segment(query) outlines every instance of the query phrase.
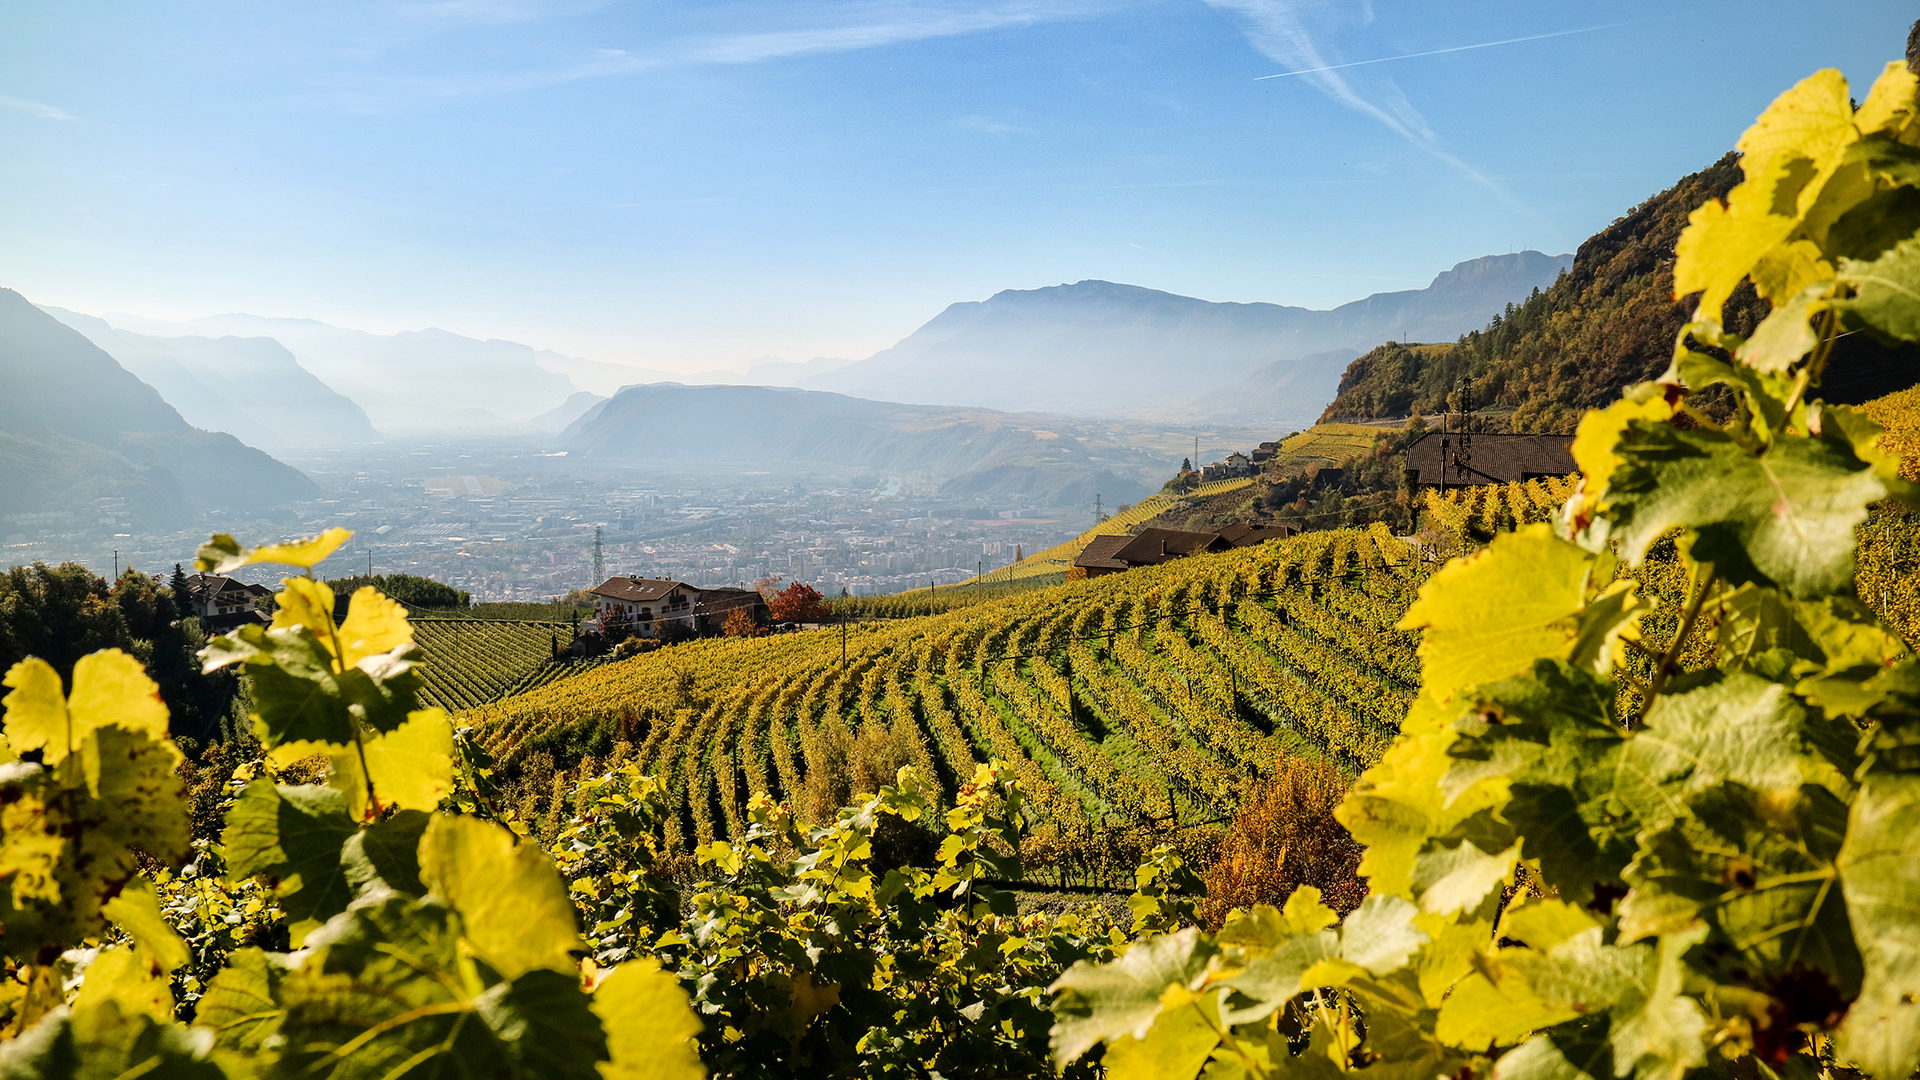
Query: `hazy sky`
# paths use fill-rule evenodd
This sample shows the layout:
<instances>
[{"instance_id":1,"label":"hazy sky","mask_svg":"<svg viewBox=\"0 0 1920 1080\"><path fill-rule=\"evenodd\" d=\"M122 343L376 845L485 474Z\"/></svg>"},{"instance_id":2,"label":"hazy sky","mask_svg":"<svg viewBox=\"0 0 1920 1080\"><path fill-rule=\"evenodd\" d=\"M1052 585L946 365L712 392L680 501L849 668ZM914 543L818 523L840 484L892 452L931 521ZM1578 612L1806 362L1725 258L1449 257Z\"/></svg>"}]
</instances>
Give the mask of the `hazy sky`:
<instances>
[{"instance_id":1,"label":"hazy sky","mask_svg":"<svg viewBox=\"0 0 1920 1080\"><path fill-rule=\"evenodd\" d=\"M1821 66L1839 66L1859 89L1902 51L1913 5L1879 0L1711 3L1563 0L1266 0L662 3L579 0L447 0L416 3L88 2L0 6L0 283L47 304L177 319L228 311L307 317L384 332L433 326L596 358L678 369L739 366L756 357L863 356L896 340L955 300L1097 277L1212 299L1332 306L1377 291L1420 287L1458 260L1525 247L1564 252L1647 196L1714 160L1775 94Z\"/></svg>"}]
</instances>

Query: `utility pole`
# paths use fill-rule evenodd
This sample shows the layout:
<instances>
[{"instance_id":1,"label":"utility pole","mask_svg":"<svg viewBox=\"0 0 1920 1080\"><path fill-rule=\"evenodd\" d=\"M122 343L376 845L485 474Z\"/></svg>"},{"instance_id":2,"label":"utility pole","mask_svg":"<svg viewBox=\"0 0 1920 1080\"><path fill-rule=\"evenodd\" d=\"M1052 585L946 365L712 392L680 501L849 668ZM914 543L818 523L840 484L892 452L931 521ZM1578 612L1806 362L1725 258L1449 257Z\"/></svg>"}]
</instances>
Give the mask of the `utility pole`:
<instances>
[{"instance_id":1,"label":"utility pole","mask_svg":"<svg viewBox=\"0 0 1920 1080\"><path fill-rule=\"evenodd\" d=\"M368 554L368 566L367 575L370 580L374 575L373 566L373 557L371 549L369 547Z\"/></svg>"},{"instance_id":2,"label":"utility pole","mask_svg":"<svg viewBox=\"0 0 1920 1080\"><path fill-rule=\"evenodd\" d=\"M1096 506L1095 525L1106 519L1102 507L1102 494L1096 493Z\"/></svg>"},{"instance_id":3,"label":"utility pole","mask_svg":"<svg viewBox=\"0 0 1920 1080\"><path fill-rule=\"evenodd\" d=\"M595 528L593 553L594 559L594 582L596 586L605 580L603 548L602 539L602 527L597 524Z\"/></svg>"},{"instance_id":4,"label":"utility pole","mask_svg":"<svg viewBox=\"0 0 1920 1080\"><path fill-rule=\"evenodd\" d=\"M114 580L116 583L120 575L118 567L117 549L113 549L114 576Z\"/></svg>"}]
</instances>

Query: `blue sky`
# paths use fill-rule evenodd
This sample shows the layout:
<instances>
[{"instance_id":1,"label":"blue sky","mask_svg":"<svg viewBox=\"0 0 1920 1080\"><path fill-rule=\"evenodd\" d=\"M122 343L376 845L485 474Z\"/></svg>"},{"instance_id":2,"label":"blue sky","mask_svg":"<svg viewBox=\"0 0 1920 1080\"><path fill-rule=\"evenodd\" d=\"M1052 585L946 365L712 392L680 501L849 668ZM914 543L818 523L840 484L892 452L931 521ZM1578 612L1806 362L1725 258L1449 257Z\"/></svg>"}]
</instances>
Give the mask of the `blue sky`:
<instances>
[{"instance_id":1,"label":"blue sky","mask_svg":"<svg viewBox=\"0 0 1920 1080\"><path fill-rule=\"evenodd\" d=\"M1458 260L1525 247L1564 252L1650 194L1717 158L1772 96L1819 67L1838 66L1861 88L1903 48L1911 5L1885 1L1785 3L1217 0L661 4L586 0L449 0L414 3L97 2L0 8L0 283L43 303L177 319L228 311L306 317L383 332L433 326L606 360L683 370L740 366L757 357L863 356L898 339L954 300L1097 277L1212 299L1331 306L1378 291L1419 287ZM1262 75L1406 56L1276 79Z\"/></svg>"}]
</instances>

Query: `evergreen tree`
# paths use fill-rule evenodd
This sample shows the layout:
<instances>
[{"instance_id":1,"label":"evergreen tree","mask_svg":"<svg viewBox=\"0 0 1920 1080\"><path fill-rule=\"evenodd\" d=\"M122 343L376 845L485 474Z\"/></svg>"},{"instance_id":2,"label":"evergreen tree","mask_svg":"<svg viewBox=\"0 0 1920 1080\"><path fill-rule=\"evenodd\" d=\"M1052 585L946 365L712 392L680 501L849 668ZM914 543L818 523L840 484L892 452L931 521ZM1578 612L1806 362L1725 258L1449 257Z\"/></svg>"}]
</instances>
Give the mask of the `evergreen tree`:
<instances>
[{"instance_id":1,"label":"evergreen tree","mask_svg":"<svg viewBox=\"0 0 1920 1080\"><path fill-rule=\"evenodd\" d=\"M177 562L170 579L170 588L172 599L177 611L177 617L183 619L192 617L194 613L188 583L187 576L184 572L182 564Z\"/></svg>"}]
</instances>

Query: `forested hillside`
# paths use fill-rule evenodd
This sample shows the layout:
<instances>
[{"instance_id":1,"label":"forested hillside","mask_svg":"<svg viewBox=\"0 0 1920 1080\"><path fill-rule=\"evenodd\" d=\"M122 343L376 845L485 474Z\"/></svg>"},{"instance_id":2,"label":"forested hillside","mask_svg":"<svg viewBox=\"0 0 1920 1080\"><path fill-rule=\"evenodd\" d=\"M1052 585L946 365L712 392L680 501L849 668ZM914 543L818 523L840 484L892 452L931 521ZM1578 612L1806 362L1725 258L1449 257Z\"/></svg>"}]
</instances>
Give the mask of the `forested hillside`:
<instances>
[{"instance_id":1,"label":"forested hillside","mask_svg":"<svg viewBox=\"0 0 1920 1080\"><path fill-rule=\"evenodd\" d=\"M1670 363L1675 335L1693 313L1695 297L1673 297L1674 247L1690 213L1710 199L1723 200L1742 176L1738 155L1733 153L1641 204L1579 247L1570 270L1555 283L1455 342L1434 344L1385 343L1353 361L1340 380L1338 394L1321 417L1329 421L1389 418L1446 411L1451 390L1463 374L1472 374L1476 404L1507 412L1512 431L1570 433L1582 412L1612 403L1628 385L1659 377ZM1834 367L1839 374L1822 386L1822 398L1855 404L1907 386L1920 366L1920 349L1881 347L1863 333L1841 340ZM1725 308L1724 325L1729 332L1747 336L1771 308L1743 282Z\"/></svg>"}]
</instances>

